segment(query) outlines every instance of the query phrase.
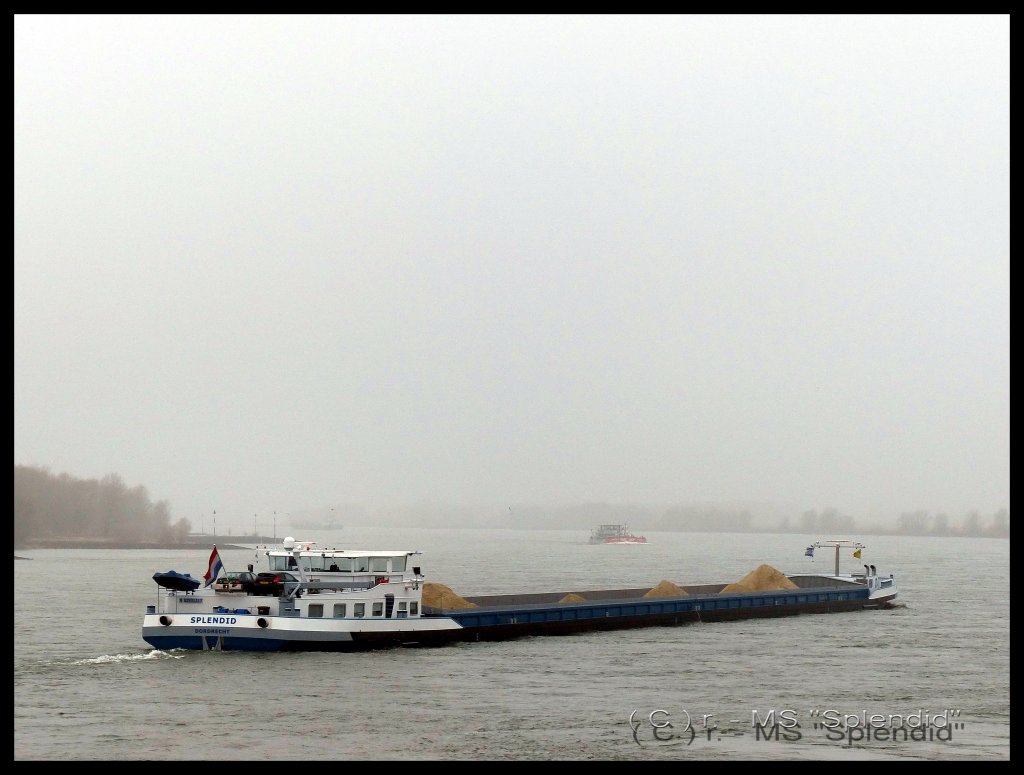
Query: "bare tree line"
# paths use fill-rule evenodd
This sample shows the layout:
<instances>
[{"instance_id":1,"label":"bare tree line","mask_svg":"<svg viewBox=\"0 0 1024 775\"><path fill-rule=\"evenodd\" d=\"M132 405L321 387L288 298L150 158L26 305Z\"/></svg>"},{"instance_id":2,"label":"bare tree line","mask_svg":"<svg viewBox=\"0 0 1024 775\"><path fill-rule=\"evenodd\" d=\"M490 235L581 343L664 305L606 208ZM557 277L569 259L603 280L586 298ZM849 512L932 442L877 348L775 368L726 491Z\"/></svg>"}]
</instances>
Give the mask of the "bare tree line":
<instances>
[{"instance_id":1,"label":"bare tree line","mask_svg":"<svg viewBox=\"0 0 1024 775\"><path fill-rule=\"evenodd\" d=\"M179 543L186 540L191 527L188 520L180 519L172 523L169 506L166 501L151 502L145 487L139 486L129 488L118 474L110 474L100 479L79 479L66 474L54 475L45 467L15 465L14 490L14 544L16 548L38 541L57 539L86 539L146 542Z\"/></svg>"},{"instance_id":2,"label":"bare tree line","mask_svg":"<svg viewBox=\"0 0 1024 775\"><path fill-rule=\"evenodd\" d=\"M976 510L970 511L957 520L944 512L931 513L928 509L901 513L894 525L874 524L857 528L853 517L844 514L833 508L827 508L820 512L812 510L804 512L795 525L785 518L780 526L780 532L823 533L851 532L856 529L863 533L879 535L918 535L1009 538L1009 510L1004 508L998 510L989 517L984 517Z\"/></svg>"},{"instance_id":3,"label":"bare tree line","mask_svg":"<svg viewBox=\"0 0 1024 775\"><path fill-rule=\"evenodd\" d=\"M677 532L768 533L795 533L813 535L863 534L884 535L919 535L973 537L1009 537L1009 509L1003 508L986 517L975 509L957 518L945 513L922 510L901 513L891 524L867 523L832 507L805 511L798 517L784 517L774 525L766 519L757 519L750 509L709 504L679 504L661 510L633 505L619 505L604 503L591 503L559 509L517 507L515 514L506 519L506 526L540 528L557 526L565 528L586 528L601 523L628 523L638 529Z\"/></svg>"}]
</instances>

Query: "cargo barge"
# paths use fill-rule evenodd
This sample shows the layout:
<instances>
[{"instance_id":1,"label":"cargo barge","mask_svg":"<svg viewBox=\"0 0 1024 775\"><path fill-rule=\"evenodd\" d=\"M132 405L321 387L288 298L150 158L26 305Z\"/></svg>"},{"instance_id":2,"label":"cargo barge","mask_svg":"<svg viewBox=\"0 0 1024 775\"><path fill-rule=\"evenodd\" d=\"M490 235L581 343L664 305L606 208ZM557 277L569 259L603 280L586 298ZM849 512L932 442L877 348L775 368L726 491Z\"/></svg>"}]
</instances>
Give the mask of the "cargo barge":
<instances>
[{"instance_id":1,"label":"cargo barge","mask_svg":"<svg viewBox=\"0 0 1024 775\"><path fill-rule=\"evenodd\" d=\"M897 595L895 577L879 575L873 566L865 565L863 573L839 574L838 559L841 546L864 547L848 540L820 542L814 546L835 546L837 562L835 574L782 574L765 565L734 584L692 584L683 588L667 582L651 587L460 597L444 586L428 583L414 559L420 552L332 549L287 538L280 548L262 550L269 569L265 572L221 573L223 567L215 546L202 585L185 581L174 571L153 574L158 587L156 603L146 606L141 637L156 649L276 651L280 650L337 651L406 646L431 646L463 641L494 641L541 635L556 635L815 613L828 613L892 607ZM772 588L756 588L752 579L768 579Z\"/></svg>"}]
</instances>

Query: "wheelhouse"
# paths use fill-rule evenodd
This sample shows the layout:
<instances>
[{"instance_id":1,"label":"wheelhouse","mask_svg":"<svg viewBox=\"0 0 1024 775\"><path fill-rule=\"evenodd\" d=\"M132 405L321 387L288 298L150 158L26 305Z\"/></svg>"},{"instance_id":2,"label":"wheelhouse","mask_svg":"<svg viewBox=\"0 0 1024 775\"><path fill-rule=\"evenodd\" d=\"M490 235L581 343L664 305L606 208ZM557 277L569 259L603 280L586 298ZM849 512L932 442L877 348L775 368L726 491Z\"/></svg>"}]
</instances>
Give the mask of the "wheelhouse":
<instances>
[{"instance_id":1,"label":"wheelhouse","mask_svg":"<svg viewBox=\"0 0 1024 775\"><path fill-rule=\"evenodd\" d=\"M421 553L417 551L395 551L339 549L335 547L319 547L314 541L304 542L286 539L282 548L268 549L264 551L268 570L273 572L288 571L301 574L310 581L324 581L347 582L352 586L370 586L384 582L393 583L415 580L420 574L420 568L412 566L414 556Z\"/></svg>"}]
</instances>

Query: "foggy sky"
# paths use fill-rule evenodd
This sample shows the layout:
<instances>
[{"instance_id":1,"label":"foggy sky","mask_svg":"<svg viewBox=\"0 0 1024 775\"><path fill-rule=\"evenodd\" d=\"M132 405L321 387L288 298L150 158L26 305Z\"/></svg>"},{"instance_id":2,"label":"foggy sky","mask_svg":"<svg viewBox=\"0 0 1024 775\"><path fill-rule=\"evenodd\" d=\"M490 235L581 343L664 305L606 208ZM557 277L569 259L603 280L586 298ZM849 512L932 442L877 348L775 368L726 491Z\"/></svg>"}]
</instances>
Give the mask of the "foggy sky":
<instances>
[{"instance_id":1,"label":"foggy sky","mask_svg":"<svg viewBox=\"0 0 1024 775\"><path fill-rule=\"evenodd\" d=\"M835 507L864 518L912 509L989 512L1009 505L1009 16L19 16L14 18L14 461L88 479L116 473L196 523L215 508L222 525L329 503L513 503L760 501L804 509Z\"/></svg>"}]
</instances>

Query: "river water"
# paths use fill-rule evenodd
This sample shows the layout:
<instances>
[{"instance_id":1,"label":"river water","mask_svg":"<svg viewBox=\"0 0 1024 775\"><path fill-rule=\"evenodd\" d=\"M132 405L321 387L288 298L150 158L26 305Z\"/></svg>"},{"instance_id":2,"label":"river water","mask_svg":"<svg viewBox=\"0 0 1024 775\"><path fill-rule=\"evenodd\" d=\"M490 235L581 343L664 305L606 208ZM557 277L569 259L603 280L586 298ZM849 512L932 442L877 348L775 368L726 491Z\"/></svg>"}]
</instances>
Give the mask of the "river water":
<instances>
[{"instance_id":1,"label":"river water","mask_svg":"<svg viewBox=\"0 0 1024 775\"><path fill-rule=\"evenodd\" d=\"M814 615L360 653L156 652L140 638L144 607L156 600L153 572L171 570L202 576L208 553L203 550L23 550L15 563L14 754L15 760L289 760L293 761L390 760L1009 760L1009 540L851 536L867 545L861 562L843 554L844 572L872 562L881 574L895 573L902 605L893 610ZM463 595L652 586L664 579L681 584L735 581L764 562L787 572L829 572L835 555L821 549L813 560L803 550L817 535L649 533L647 545L589 545L587 531L443 530L354 527L318 536L296 536L339 548L418 549L424 574ZM227 570L241 570L255 558L251 549L224 549L222 555Z\"/></svg>"}]
</instances>

